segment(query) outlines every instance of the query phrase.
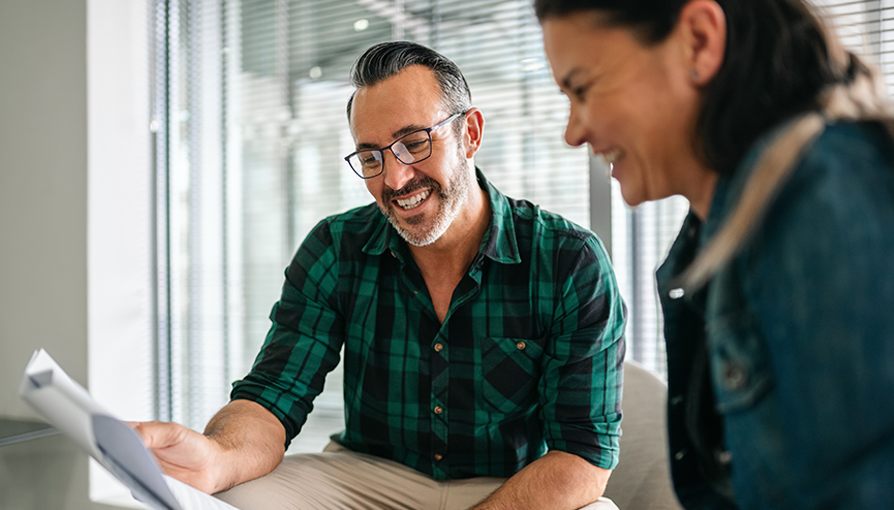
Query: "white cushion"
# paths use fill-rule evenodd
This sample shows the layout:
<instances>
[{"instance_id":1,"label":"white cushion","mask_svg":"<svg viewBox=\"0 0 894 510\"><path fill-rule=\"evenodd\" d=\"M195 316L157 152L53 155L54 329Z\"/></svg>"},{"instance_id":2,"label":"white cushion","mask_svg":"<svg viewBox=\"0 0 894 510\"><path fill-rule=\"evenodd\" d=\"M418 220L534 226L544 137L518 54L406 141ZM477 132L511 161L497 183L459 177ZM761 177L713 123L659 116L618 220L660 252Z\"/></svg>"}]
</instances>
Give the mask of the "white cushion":
<instances>
[{"instance_id":1,"label":"white cushion","mask_svg":"<svg viewBox=\"0 0 894 510\"><path fill-rule=\"evenodd\" d=\"M667 439L666 419L667 391L666 385L658 376L632 361L625 361L624 375L622 435L620 441L620 462L610 477L604 496L611 498L621 510L681 510L673 491L669 471L669 449Z\"/></svg>"}]
</instances>

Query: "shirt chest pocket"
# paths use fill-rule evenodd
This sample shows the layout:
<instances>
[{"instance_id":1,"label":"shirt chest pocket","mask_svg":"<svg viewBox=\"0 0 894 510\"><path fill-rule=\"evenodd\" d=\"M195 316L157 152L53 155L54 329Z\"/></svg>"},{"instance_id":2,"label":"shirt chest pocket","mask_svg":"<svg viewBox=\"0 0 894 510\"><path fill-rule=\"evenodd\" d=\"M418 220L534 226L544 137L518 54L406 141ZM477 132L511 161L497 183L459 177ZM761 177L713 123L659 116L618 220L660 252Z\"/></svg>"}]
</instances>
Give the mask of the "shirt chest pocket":
<instances>
[{"instance_id":1,"label":"shirt chest pocket","mask_svg":"<svg viewBox=\"0 0 894 510\"><path fill-rule=\"evenodd\" d=\"M528 339L487 337L482 340L481 361L480 395L488 408L501 413L522 412L537 403L537 385L540 378L540 361L543 351L541 341Z\"/></svg>"},{"instance_id":2,"label":"shirt chest pocket","mask_svg":"<svg viewBox=\"0 0 894 510\"><path fill-rule=\"evenodd\" d=\"M764 340L760 334L750 313L743 310L709 322L707 326L708 339L711 352L711 372L715 394L717 411L728 414L747 409L758 402L770 391L774 383L769 357Z\"/></svg>"}]
</instances>

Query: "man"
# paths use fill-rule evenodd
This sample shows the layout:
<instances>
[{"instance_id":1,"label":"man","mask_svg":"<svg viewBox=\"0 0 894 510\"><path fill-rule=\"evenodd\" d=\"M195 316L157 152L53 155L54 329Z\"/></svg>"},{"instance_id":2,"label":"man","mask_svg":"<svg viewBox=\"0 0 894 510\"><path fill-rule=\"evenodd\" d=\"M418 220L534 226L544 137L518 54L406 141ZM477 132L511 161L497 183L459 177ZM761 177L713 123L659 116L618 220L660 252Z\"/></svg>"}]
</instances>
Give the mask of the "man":
<instances>
[{"instance_id":1,"label":"man","mask_svg":"<svg viewBox=\"0 0 894 510\"><path fill-rule=\"evenodd\" d=\"M207 492L215 492L241 509L276 508L279 500L294 508L616 508L601 496L612 468L617 464L625 313L607 257L596 236L527 202L511 200L499 193L473 165L485 124L455 63L414 42L389 42L372 47L357 61L352 75L356 90L348 105L348 118L358 151L345 158L377 202L324 220L307 237L287 270L282 297L271 313L273 325L251 372L233 386L232 401L213 418L202 435L174 424L144 423L137 427L168 473ZM346 428L322 453L284 457L284 449L302 426L327 373L337 364L343 348Z\"/></svg>"}]
</instances>

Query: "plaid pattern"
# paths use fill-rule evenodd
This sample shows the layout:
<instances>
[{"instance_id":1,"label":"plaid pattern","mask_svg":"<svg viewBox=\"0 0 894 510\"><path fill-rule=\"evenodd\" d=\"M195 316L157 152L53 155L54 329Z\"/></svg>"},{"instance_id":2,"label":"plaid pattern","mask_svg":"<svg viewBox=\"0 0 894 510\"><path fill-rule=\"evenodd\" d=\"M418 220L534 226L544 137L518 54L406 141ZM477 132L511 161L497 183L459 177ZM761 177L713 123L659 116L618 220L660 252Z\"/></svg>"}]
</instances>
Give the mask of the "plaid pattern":
<instances>
[{"instance_id":1,"label":"plaid pattern","mask_svg":"<svg viewBox=\"0 0 894 510\"><path fill-rule=\"evenodd\" d=\"M332 437L350 449L392 459L441 480L483 476L509 477L550 449L574 453L602 468L613 469L618 459L625 311L605 249L595 235L530 203L506 198L478 172L479 183L489 194L493 219L477 257L456 289L443 325L438 321L423 278L404 242L373 203L323 220L304 241L287 270L282 296L271 312L272 327L250 373L235 385L230 398L255 400L280 418L290 439L299 433L328 372L337 364L343 347L346 431Z\"/></svg>"}]
</instances>

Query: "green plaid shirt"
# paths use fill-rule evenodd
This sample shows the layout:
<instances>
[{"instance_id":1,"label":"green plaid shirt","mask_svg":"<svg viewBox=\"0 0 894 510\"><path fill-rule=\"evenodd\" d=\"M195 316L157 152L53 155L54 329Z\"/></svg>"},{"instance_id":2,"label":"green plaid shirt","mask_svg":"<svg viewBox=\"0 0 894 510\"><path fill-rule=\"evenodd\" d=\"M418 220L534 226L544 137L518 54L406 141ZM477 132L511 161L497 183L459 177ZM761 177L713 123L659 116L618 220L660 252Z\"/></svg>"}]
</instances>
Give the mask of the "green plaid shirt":
<instances>
[{"instance_id":1,"label":"green plaid shirt","mask_svg":"<svg viewBox=\"0 0 894 510\"><path fill-rule=\"evenodd\" d=\"M235 384L230 398L256 401L282 420L289 440L298 434L323 386L325 375L336 366L343 348L346 430L332 437L349 449L397 461L440 480L485 476L509 477L550 449L571 452L606 470L614 468L618 459L625 310L604 247L594 234L529 202L506 198L478 172L479 183L488 193L493 215L477 256L455 291L443 324L437 319L425 282L406 245L374 203L325 219L308 235L287 270L282 296L271 312L272 327L250 373Z\"/></svg>"}]
</instances>

